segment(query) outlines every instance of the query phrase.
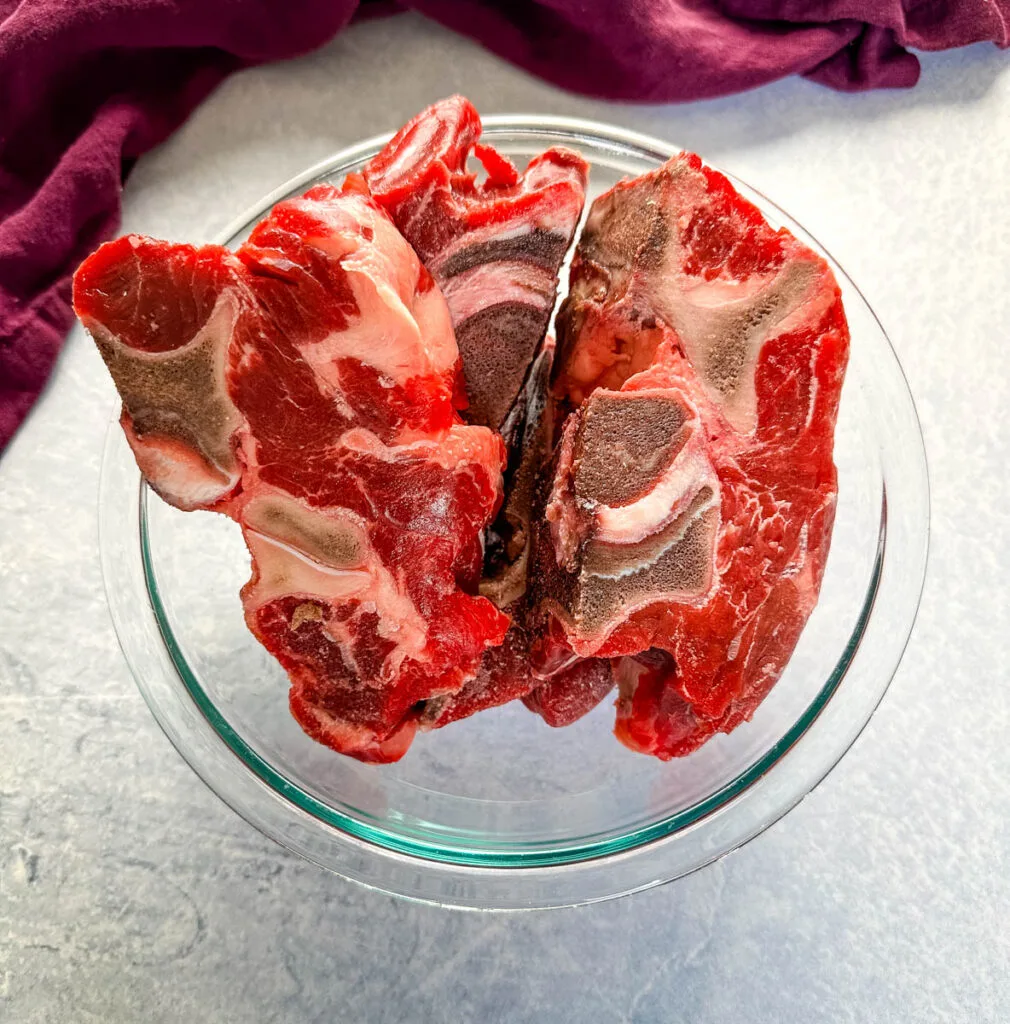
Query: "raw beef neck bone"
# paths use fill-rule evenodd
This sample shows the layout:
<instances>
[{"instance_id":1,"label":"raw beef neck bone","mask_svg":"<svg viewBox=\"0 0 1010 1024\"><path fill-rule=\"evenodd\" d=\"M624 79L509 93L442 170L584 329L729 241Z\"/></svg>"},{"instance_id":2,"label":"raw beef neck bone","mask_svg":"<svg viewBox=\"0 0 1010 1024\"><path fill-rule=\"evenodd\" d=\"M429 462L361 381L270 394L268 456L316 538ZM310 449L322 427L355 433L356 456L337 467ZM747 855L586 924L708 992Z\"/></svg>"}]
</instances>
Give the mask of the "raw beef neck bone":
<instances>
[{"instance_id":1,"label":"raw beef neck bone","mask_svg":"<svg viewBox=\"0 0 1010 1024\"><path fill-rule=\"evenodd\" d=\"M181 509L208 508L240 522L254 567L242 594L247 624L290 675L292 711L309 736L362 760L395 761L410 744L426 699L459 690L477 671L486 648L501 644L509 619L476 592L482 557L481 534L501 504L504 451L500 438L485 427L464 425L454 410L459 360L445 301L414 253L387 217L367 196L323 185L275 207L236 254L215 245L198 249L130 236L104 246L81 267L75 281L75 307L96 340L123 398L123 424L141 470L158 493Z\"/></svg>"},{"instance_id":2,"label":"raw beef neck bone","mask_svg":"<svg viewBox=\"0 0 1010 1024\"><path fill-rule=\"evenodd\" d=\"M468 421L497 428L511 441L508 419L544 337L556 298L559 269L571 244L584 203L588 164L578 153L556 146L535 157L521 174L509 160L479 141L482 129L478 113L464 97L454 96L430 106L410 121L364 169L363 176L373 197L388 211L445 294L461 354L469 406L463 415ZM486 167L483 182L466 165L471 153Z\"/></svg>"},{"instance_id":3,"label":"raw beef neck bone","mask_svg":"<svg viewBox=\"0 0 1010 1024\"><path fill-rule=\"evenodd\" d=\"M343 190L325 185L277 206L236 253L128 237L105 246L81 267L74 301L121 391L125 434L150 485L177 508L221 511L241 523L254 571L242 594L248 625L291 677L291 709L309 736L364 761L400 758L415 734L519 697L553 726L571 724L619 685L616 734L629 747L664 758L684 754L749 718L782 671L816 600L828 548L837 487L830 449L849 340L836 284L824 262L784 231L774 232L724 178L684 153L655 172L618 184L594 203L575 255L555 345L546 336L559 269L583 207L587 166L579 155L551 148L521 172L480 140L480 117L466 100L454 96L419 114ZM466 168L471 153L486 167L483 181Z\"/></svg>"},{"instance_id":4,"label":"raw beef neck bone","mask_svg":"<svg viewBox=\"0 0 1010 1024\"><path fill-rule=\"evenodd\" d=\"M629 746L664 758L688 753L717 731L729 731L751 715L783 670L816 599L828 549L837 488L830 449L849 341L838 288L825 262L783 230L775 232L725 178L683 153L656 171L619 184L593 203L572 263L571 286L558 318L558 349L554 388L560 410L569 412L551 470L550 487L541 488L545 522L536 530L533 662L543 673L586 656L611 657L620 686L617 734Z\"/></svg>"}]
</instances>

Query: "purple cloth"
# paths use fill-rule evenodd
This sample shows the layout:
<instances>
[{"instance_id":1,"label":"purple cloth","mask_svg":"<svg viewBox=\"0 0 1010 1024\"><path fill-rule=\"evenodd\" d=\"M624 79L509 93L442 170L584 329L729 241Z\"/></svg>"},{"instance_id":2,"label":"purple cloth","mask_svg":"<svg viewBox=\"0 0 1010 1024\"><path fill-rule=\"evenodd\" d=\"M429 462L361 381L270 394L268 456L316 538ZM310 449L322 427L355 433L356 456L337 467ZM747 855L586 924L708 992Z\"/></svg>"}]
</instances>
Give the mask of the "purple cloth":
<instances>
[{"instance_id":1,"label":"purple cloth","mask_svg":"<svg viewBox=\"0 0 1010 1024\"><path fill-rule=\"evenodd\" d=\"M69 278L78 263L118 227L121 181L135 159L165 138L227 73L247 65L299 55L321 44L346 25L360 5L351 0L0 0L0 451L6 444L46 382L71 319ZM397 6L413 8L477 40L500 55L561 86L594 95L628 100L679 101L729 94L798 73L840 90L914 86L920 73L917 59L905 47L934 51L989 39L1001 47L1010 46L1010 0L625 0L407 0Z\"/></svg>"}]
</instances>

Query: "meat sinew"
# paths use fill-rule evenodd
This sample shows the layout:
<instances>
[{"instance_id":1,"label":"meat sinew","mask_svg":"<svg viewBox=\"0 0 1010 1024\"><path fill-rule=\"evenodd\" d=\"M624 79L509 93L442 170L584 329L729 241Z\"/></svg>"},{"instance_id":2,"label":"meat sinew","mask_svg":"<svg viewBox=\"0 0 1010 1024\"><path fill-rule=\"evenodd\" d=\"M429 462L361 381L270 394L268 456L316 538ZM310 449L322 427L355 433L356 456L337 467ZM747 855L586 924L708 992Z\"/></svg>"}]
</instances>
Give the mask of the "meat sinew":
<instances>
[{"instance_id":1,"label":"meat sinew","mask_svg":"<svg viewBox=\"0 0 1010 1024\"><path fill-rule=\"evenodd\" d=\"M534 158L522 173L506 158L479 141L482 129L478 112L465 98L456 95L431 106L412 119L366 167L363 175L372 196L384 207L430 271L447 299L463 364L469 405L464 415L468 421L502 430L545 334L556 298L559 269L570 245L584 204L588 164L578 153L557 146ZM487 173L482 181L466 165L472 152Z\"/></svg>"},{"instance_id":2,"label":"meat sinew","mask_svg":"<svg viewBox=\"0 0 1010 1024\"><path fill-rule=\"evenodd\" d=\"M573 261L570 292L559 315L556 396L570 410L543 494L544 516L537 529L534 663L543 674L582 658L612 658L619 685L617 736L631 748L666 758L689 753L717 731L728 731L750 716L781 673L815 604L826 559L836 499L833 433L848 350L848 332L837 286L826 263L784 230L774 231L757 210L696 156L681 154L653 173L617 185L593 204Z\"/></svg>"},{"instance_id":3,"label":"meat sinew","mask_svg":"<svg viewBox=\"0 0 1010 1024\"><path fill-rule=\"evenodd\" d=\"M292 712L308 734L339 751L367 760L394 761L409 747L425 699L457 692L476 674L485 649L501 644L510 620L477 591L483 558L482 533L501 504L504 446L495 431L462 423L455 409L460 363L446 304L430 275L383 211L365 196L323 185L276 207L235 254L218 246L195 248L130 235L105 245L82 265L75 278L75 310L97 343L123 399L122 424L143 474L162 497L180 509L213 509L240 522L254 568L242 596L248 627L289 672Z\"/></svg>"}]
</instances>

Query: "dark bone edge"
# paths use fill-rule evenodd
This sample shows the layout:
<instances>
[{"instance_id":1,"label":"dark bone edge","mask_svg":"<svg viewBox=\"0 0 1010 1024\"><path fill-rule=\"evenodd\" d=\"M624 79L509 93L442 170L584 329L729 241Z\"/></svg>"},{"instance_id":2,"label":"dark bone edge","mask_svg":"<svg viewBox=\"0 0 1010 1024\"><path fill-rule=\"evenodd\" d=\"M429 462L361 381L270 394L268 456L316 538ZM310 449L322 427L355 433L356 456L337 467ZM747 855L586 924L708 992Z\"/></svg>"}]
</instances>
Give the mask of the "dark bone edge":
<instances>
[{"instance_id":1,"label":"dark bone edge","mask_svg":"<svg viewBox=\"0 0 1010 1024\"><path fill-rule=\"evenodd\" d=\"M554 445L554 409L548 386L554 355L554 340L546 338L524 386L501 431L511 452L506 473L506 500L499 515L488 531L481 593L505 610L525 595L529 553L531 542L531 517L538 471L549 458Z\"/></svg>"},{"instance_id":2,"label":"dark bone edge","mask_svg":"<svg viewBox=\"0 0 1010 1024\"><path fill-rule=\"evenodd\" d=\"M561 233L535 228L523 234L508 238L494 239L457 250L437 269L437 278L443 282L475 266L504 261L517 261L530 262L543 267L553 273L563 260L571 240Z\"/></svg>"}]
</instances>

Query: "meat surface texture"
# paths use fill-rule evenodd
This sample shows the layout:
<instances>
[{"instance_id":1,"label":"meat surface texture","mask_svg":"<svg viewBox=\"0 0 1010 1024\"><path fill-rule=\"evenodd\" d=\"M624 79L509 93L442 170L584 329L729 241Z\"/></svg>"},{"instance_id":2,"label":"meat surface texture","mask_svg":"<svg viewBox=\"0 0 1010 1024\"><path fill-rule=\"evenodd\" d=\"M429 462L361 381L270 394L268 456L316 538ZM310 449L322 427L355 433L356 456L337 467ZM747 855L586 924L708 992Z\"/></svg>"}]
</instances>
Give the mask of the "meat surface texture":
<instances>
[{"instance_id":1,"label":"meat surface texture","mask_svg":"<svg viewBox=\"0 0 1010 1024\"><path fill-rule=\"evenodd\" d=\"M501 504L505 448L495 431L463 423L457 412L460 362L445 301L426 269L383 211L366 195L322 185L276 207L237 252L210 245L198 249L130 235L102 246L77 272L74 305L106 361L123 400L122 424L144 476L163 498L180 509L212 509L239 522L252 558L252 577L242 591L246 622L291 677L291 711L310 737L363 760L394 761L408 749L426 700L456 693L477 674L485 650L502 644L510 619L477 592L483 560L482 534Z\"/></svg>"},{"instance_id":2,"label":"meat surface texture","mask_svg":"<svg viewBox=\"0 0 1010 1024\"><path fill-rule=\"evenodd\" d=\"M567 417L541 494L535 556L533 668L545 676L582 658L611 658L619 688L617 735L628 747L665 758L689 753L717 731L728 731L750 717L781 673L816 602L827 554L837 494L833 433L848 350L848 331L836 282L824 261L784 230L774 231L724 177L683 153L653 173L619 184L593 203L572 264L570 292L559 315L555 395Z\"/></svg>"},{"instance_id":3,"label":"meat surface texture","mask_svg":"<svg viewBox=\"0 0 1010 1024\"><path fill-rule=\"evenodd\" d=\"M418 114L360 173L278 204L236 251L128 236L104 245L79 268L74 283L74 308L100 350L122 398L122 427L146 481L171 506L224 513L241 525L252 573L241 594L247 625L289 675L291 711L308 736L364 761L397 761L420 729L433 729L516 699L553 727L571 724L618 690L616 736L630 748L665 759L683 755L748 719L779 677L818 598L838 494L832 440L850 340L838 288L827 264L784 230L774 230L724 177L683 153L652 173L619 184L594 202L576 250L554 340L547 333L563 262L583 210L588 167L577 153L552 147L522 171L481 141L481 121L469 101L453 96Z\"/></svg>"},{"instance_id":4,"label":"meat surface texture","mask_svg":"<svg viewBox=\"0 0 1010 1024\"><path fill-rule=\"evenodd\" d=\"M588 165L577 152L554 147L533 159L522 174L508 159L480 142L481 124L478 113L466 98L455 96L430 106L409 122L363 170L367 187L414 248L446 297L463 363L469 406L464 415L468 422L503 429L547 329L557 293L558 272L572 240L584 204ZM472 153L487 172L483 180L466 166Z\"/></svg>"},{"instance_id":5,"label":"meat surface texture","mask_svg":"<svg viewBox=\"0 0 1010 1024\"><path fill-rule=\"evenodd\" d=\"M615 684L611 661L601 658L591 658L577 660L543 680L536 679L536 683L522 699L528 709L540 715L548 725L556 728L570 725L590 712L610 694Z\"/></svg>"}]
</instances>

